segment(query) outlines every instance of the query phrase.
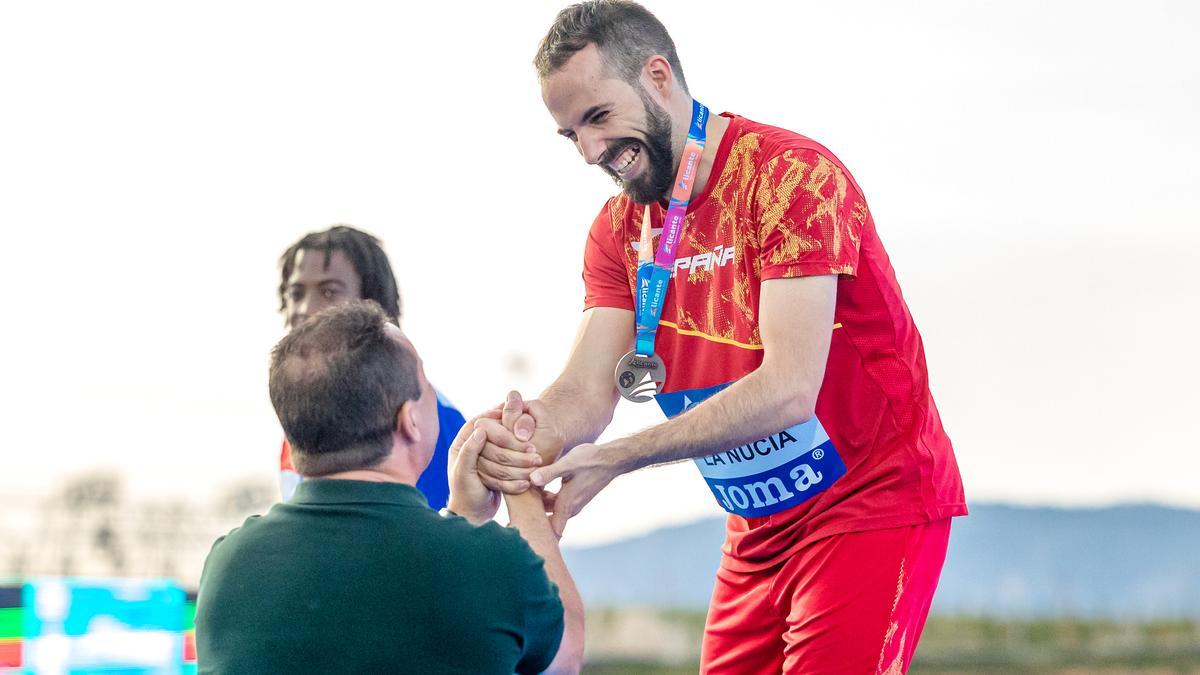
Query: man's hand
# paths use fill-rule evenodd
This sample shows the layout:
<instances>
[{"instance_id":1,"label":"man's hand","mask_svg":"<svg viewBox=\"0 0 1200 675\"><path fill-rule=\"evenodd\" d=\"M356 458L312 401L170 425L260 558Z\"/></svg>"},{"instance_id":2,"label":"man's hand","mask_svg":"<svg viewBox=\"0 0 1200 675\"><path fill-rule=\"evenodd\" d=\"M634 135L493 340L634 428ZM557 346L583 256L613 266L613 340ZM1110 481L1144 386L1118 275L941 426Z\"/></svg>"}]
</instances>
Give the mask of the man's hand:
<instances>
[{"instance_id":1,"label":"man's hand","mask_svg":"<svg viewBox=\"0 0 1200 675\"><path fill-rule=\"evenodd\" d=\"M538 401L524 402L518 392L512 391L508 396L503 406L500 426L487 419L477 421L477 427L486 429L488 437L479 460L480 477L488 488L516 495L527 489L530 472L542 464L553 462L561 454L565 439L553 423L548 409Z\"/></svg>"},{"instance_id":2,"label":"man's hand","mask_svg":"<svg viewBox=\"0 0 1200 675\"><path fill-rule=\"evenodd\" d=\"M563 452L566 439L556 425L548 407L538 400L525 402L524 407L525 413L517 423L519 429L524 420L531 418L534 425L530 441L534 446L543 464L549 464L557 460Z\"/></svg>"},{"instance_id":3,"label":"man's hand","mask_svg":"<svg viewBox=\"0 0 1200 675\"><path fill-rule=\"evenodd\" d=\"M449 510L465 518L474 524L481 524L490 520L494 517L499 507L500 497L498 493L487 488L480 479L477 470L479 455L486 441L486 432L476 428L474 423L485 418L481 416L461 427L449 451L449 480L450 494L447 506Z\"/></svg>"},{"instance_id":4,"label":"man's hand","mask_svg":"<svg viewBox=\"0 0 1200 675\"><path fill-rule=\"evenodd\" d=\"M562 485L556 496L547 493L546 504L553 507L551 524L557 536L562 537L568 519L574 516L617 476L623 472L616 459L613 448L588 443L577 446L551 465L539 468L532 472L531 481L534 486L543 487L558 477L563 479Z\"/></svg>"}]
</instances>

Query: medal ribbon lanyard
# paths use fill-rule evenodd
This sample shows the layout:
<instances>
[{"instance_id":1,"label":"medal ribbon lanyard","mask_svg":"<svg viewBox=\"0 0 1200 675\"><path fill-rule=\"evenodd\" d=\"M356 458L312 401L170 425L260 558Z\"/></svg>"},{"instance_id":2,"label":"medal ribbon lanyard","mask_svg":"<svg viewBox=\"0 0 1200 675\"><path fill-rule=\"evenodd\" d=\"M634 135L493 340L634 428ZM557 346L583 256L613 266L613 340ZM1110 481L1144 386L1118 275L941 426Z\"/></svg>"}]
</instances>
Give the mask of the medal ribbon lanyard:
<instances>
[{"instance_id":1,"label":"medal ribbon lanyard","mask_svg":"<svg viewBox=\"0 0 1200 675\"><path fill-rule=\"evenodd\" d=\"M637 355L649 357L654 355L655 341L668 285L673 272L676 250L682 238L685 214L693 192L695 175L698 171L706 140L706 128L709 112L704 105L693 99L692 120L667 210L657 252L651 258L652 238L649 213L650 205L646 206L643 216L637 273L636 350Z\"/></svg>"}]
</instances>

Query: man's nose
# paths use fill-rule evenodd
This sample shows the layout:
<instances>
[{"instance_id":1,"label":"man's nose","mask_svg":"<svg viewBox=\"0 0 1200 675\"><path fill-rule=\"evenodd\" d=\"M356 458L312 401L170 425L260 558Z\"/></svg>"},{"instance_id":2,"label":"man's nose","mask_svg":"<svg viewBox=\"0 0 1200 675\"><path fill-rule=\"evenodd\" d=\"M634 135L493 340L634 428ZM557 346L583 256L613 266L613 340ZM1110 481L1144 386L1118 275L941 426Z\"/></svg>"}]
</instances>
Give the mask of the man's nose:
<instances>
[{"instance_id":1,"label":"man's nose","mask_svg":"<svg viewBox=\"0 0 1200 675\"><path fill-rule=\"evenodd\" d=\"M309 315L309 303L307 298L294 303L289 314L289 327L293 328L301 324Z\"/></svg>"},{"instance_id":2,"label":"man's nose","mask_svg":"<svg viewBox=\"0 0 1200 675\"><path fill-rule=\"evenodd\" d=\"M603 156L607 149L606 145L598 134L593 134L581 132L578 137L578 143L579 151L587 163L592 165L599 164Z\"/></svg>"}]
</instances>

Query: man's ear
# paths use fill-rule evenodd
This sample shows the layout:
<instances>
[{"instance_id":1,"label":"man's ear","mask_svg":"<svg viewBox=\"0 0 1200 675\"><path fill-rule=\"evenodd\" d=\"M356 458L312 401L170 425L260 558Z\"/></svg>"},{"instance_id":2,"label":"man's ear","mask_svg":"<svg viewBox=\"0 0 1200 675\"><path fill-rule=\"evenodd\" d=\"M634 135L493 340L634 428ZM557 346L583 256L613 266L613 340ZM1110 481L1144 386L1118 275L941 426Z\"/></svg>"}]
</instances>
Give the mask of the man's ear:
<instances>
[{"instance_id":1,"label":"man's ear","mask_svg":"<svg viewBox=\"0 0 1200 675\"><path fill-rule=\"evenodd\" d=\"M415 414L415 401L407 400L400 408L397 413L395 421L395 432L401 436L410 443L416 443L421 441L421 433L416 423Z\"/></svg>"},{"instance_id":2,"label":"man's ear","mask_svg":"<svg viewBox=\"0 0 1200 675\"><path fill-rule=\"evenodd\" d=\"M669 99L670 91L675 82L676 77L669 62L665 57L656 54L648 58L643 68L641 76L643 86L648 90L656 93L663 99Z\"/></svg>"}]
</instances>

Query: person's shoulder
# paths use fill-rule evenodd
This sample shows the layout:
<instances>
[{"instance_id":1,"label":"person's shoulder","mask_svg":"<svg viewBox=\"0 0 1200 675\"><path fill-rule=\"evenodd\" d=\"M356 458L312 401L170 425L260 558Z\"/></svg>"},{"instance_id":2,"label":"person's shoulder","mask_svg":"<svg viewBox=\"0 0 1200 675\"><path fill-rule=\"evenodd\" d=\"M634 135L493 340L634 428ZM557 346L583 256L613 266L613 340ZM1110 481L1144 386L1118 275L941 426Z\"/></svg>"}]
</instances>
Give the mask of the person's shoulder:
<instances>
[{"instance_id":1,"label":"person's shoulder","mask_svg":"<svg viewBox=\"0 0 1200 675\"><path fill-rule=\"evenodd\" d=\"M452 425L456 425L454 429L455 433L465 422L465 418L461 412L440 389L434 387L439 417L440 422L444 425L448 424Z\"/></svg>"},{"instance_id":2,"label":"person's shoulder","mask_svg":"<svg viewBox=\"0 0 1200 675\"><path fill-rule=\"evenodd\" d=\"M510 546L512 538L523 541L514 529L505 527L494 521L490 521L479 525L472 524L465 518L455 515L450 515L445 517L437 516L442 519L441 529L449 536L460 538L469 542L474 545Z\"/></svg>"},{"instance_id":3,"label":"person's shoulder","mask_svg":"<svg viewBox=\"0 0 1200 675\"><path fill-rule=\"evenodd\" d=\"M740 136L737 142L746 144L756 159L753 164L760 175L773 177L772 180L787 180L797 172L813 172L819 175L841 175L861 200L863 193L849 169L829 148L808 136L780 127L761 123L734 115L739 127Z\"/></svg>"},{"instance_id":4,"label":"person's shoulder","mask_svg":"<svg viewBox=\"0 0 1200 675\"><path fill-rule=\"evenodd\" d=\"M531 548L514 528L506 527L492 521L479 525L473 525L464 518L457 516L443 517L444 523L438 530L445 533L446 540L487 556L493 560L522 560L529 556L535 556Z\"/></svg>"},{"instance_id":5,"label":"person's shoulder","mask_svg":"<svg viewBox=\"0 0 1200 675\"><path fill-rule=\"evenodd\" d=\"M240 557L239 550L243 550L258 540L261 529L260 525L266 515L251 515L242 524L216 539L210 548L205 560L204 569L206 576L211 574L213 570L226 568L230 562Z\"/></svg>"},{"instance_id":6,"label":"person's shoulder","mask_svg":"<svg viewBox=\"0 0 1200 675\"><path fill-rule=\"evenodd\" d=\"M269 516L265 514L255 514L246 518L241 525L234 528L217 540L214 546L226 542L235 542L244 540L248 538L253 538L259 531L260 523Z\"/></svg>"},{"instance_id":7,"label":"person's shoulder","mask_svg":"<svg viewBox=\"0 0 1200 675\"><path fill-rule=\"evenodd\" d=\"M732 119L737 123L740 135L738 142L754 142L761 164L786 156L814 159L820 157L833 162L844 170L843 166L831 150L812 138L788 129L759 122L735 115Z\"/></svg>"},{"instance_id":8,"label":"person's shoulder","mask_svg":"<svg viewBox=\"0 0 1200 675\"><path fill-rule=\"evenodd\" d=\"M435 386L433 388L439 409L449 410L451 411L458 412L457 408L441 390Z\"/></svg>"},{"instance_id":9,"label":"person's shoulder","mask_svg":"<svg viewBox=\"0 0 1200 675\"><path fill-rule=\"evenodd\" d=\"M621 192L606 200L595 217L589 229L586 247L585 259L595 260L589 256L597 250L604 250L610 260L619 260L624 253L621 242L625 239L629 232L639 226L641 211L628 195Z\"/></svg>"},{"instance_id":10,"label":"person's shoulder","mask_svg":"<svg viewBox=\"0 0 1200 675\"><path fill-rule=\"evenodd\" d=\"M277 502L264 514L258 514L247 517L240 526L234 528L214 542L212 550L216 551L219 547L230 549L260 539L266 531L271 529L271 523L279 519L280 515L278 511L282 508L286 508L286 504L282 502Z\"/></svg>"},{"instance_id":11,"label":"person's shoulder","mask_svg":"<svg viewBox=\"0 0 1200 675\"><path fill-rule=\"evenodd\" d=\"M623 190L606 200L593 226L607 225L612 231L618 231L629 225L640 225L640 219L641 207L628 195Z\"/></svg>"}]
</instances>

